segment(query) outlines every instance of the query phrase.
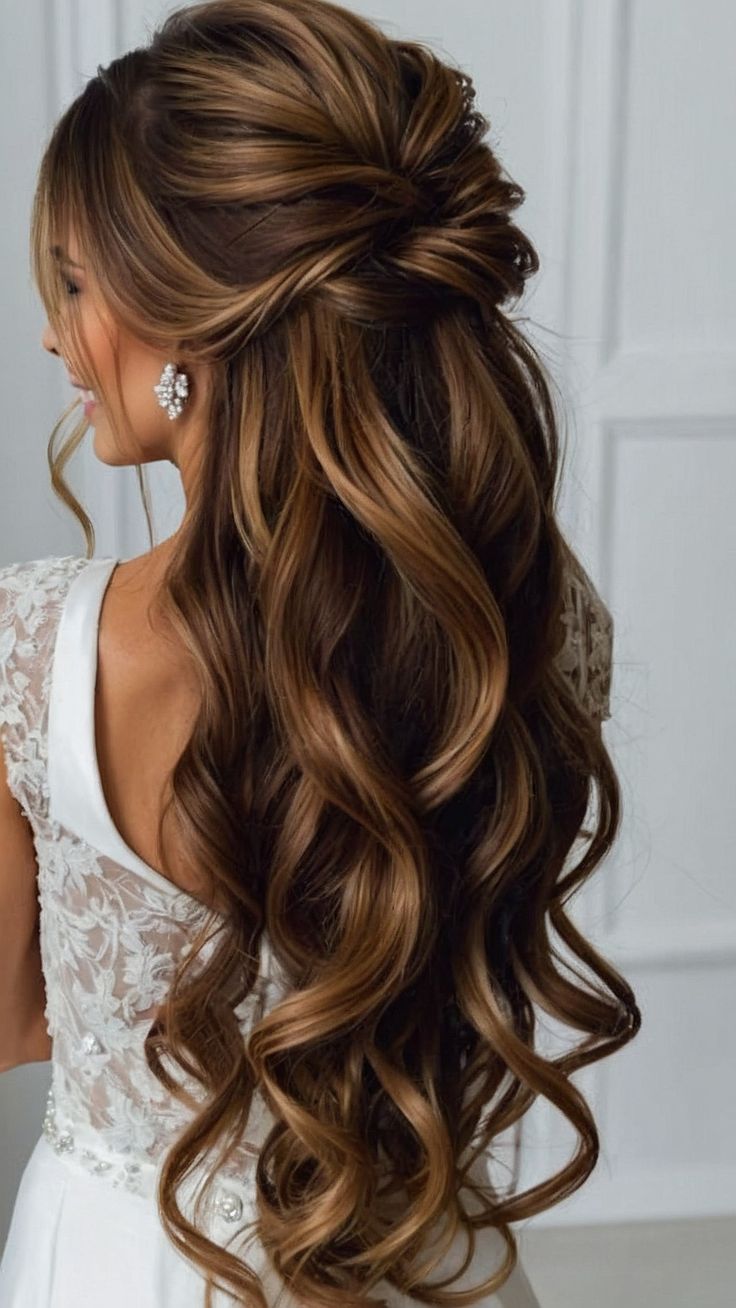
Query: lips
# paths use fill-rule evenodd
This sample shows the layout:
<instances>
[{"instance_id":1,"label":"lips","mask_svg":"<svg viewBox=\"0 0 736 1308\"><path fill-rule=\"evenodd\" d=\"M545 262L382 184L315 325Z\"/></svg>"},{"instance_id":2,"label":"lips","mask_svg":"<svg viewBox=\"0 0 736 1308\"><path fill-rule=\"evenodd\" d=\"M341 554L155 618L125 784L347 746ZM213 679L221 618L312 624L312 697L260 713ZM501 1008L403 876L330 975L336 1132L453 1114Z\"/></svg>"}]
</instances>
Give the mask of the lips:
<instances>
[{"instance_id":1,"label":"lips","mask_svg":"<svg viewBox=\"0 0 736 1308\"><path fill-rule=\"evenodd\" d=\"M70 382L73 387L81 390L82 394L82 401L87 415L97 402L95 394L91 389L84 386L81 382L69 375Z\"/></svg>"}]
</instances>

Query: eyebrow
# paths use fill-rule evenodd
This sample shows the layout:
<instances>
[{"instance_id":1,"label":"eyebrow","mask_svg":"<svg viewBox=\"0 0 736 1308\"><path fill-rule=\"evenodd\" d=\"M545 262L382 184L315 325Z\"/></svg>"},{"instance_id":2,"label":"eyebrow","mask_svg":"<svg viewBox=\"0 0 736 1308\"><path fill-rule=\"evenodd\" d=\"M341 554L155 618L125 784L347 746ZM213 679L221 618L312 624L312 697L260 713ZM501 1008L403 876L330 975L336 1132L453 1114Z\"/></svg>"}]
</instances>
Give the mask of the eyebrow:
<instances>
[{"instance_id":1,"label":"eyebrow","mask_svg":"<svg viewBox=\"0 0 736 1308\"><path fill-rule=\"evenodd\" d=\"M62 247L58 245L51 246L51 252L54 258L63 263L73 267L83 269L83 265L72 260L67 256L66 256Z\"/></svg>"}]
</instances>

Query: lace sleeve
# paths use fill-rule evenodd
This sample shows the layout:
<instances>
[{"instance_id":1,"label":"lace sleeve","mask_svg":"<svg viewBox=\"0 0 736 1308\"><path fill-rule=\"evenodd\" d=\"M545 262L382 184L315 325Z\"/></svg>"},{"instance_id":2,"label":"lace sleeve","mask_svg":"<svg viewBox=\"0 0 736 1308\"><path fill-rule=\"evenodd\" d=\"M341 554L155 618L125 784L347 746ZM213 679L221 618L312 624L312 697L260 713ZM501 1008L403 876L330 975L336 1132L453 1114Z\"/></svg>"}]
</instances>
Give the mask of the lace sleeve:
<instances>
[{"instance_id":1,"label":"lace sleeve","mask_svg":"<svg viewBox=\"0 0 736 1308\"><path fill-rule=\"evenodd\" d=\"M71 579L87 560L73 556L50 556L39 559L13 563L0 567L0 738L9 789L29 822L45 814L47 802L45 746L45 723L56 613Z\"/></svg>"},{"instance_id":2,"label":"lace sleeve","mask_svg":"<svg viewBox=\"0 0 736 1308\"><path fill-rule=\"evenodd\" d=\"M34 649L32 632L23 628L22 611L19 600L23 595L24 565L12 564L0 569L0 742L2 749L2 762L6 772L8 789L20 806L26 818L30 818L29 804L26 789L26 763L24 749L29 733L24 711L24 696L30 681L24 666Z\"/></svg>"},{"instance_id":3,"label":"lace sleeve","mask_svg":"<svg viewBox=\"0 0 736 1308\"><path fill-rule=\"evenodd\" d=\"M564 643L558 657L558 666L571 680L577 695L592 716L602 721L611 717L611 691L614 625L612 616L575 553L571 550L566 576L566 594L562 618L565 629Z\"/></svg>"}]
</instances>

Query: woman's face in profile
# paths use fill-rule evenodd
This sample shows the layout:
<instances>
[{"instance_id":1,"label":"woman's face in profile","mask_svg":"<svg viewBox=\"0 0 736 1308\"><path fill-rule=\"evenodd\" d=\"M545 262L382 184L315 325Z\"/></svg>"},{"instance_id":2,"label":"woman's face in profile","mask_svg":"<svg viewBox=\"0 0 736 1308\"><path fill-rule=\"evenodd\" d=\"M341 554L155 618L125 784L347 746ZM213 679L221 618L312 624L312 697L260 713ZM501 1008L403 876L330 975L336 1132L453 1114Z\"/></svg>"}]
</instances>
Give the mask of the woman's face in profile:
<instances>
[{"instance_id":1,"label":"woman's face in profile","mask_svg":"<svg viewBox=\"0 0 736 1308\"><path fill-rule=\"evenodd\" d=\"M85 268L83 254L72 232L65 248L56 256L62 280L62 293L70 314L76 312L79 329L105 390L105 401L94 395L94 377L84 375L84 362L72 358L72 336L58 338L48 322L42 336L42 346L63 361L70 386L79 385L93 392L94 400L84 408L94 431L94 452L102 462L115 466L169 460L181 466L182 443L202 422L204 371L187 369L189 380L189 398L180 417L172 421L154 393L167 359L162 354L134 337L113 319L90 269ZM121 406L116 379L116 361L120 372ZM127 435L126 415L132 433ZM89 398L80 391L83 400Z\"/></svg>"}]
</instances>

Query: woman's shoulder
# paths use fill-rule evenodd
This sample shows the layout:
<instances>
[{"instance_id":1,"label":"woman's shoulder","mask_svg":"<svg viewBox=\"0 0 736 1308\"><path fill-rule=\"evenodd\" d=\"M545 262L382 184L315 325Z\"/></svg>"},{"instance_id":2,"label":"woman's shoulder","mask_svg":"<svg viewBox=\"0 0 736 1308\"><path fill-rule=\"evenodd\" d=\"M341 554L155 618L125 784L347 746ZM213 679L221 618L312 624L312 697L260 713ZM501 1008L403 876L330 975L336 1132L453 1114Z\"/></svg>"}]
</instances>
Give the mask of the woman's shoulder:
<instances>
[{"instance_id":1,"label":"woman's shoulder","mask_svg":"<svg viewBox=\"0 0 736 1308\"><path fill-rule=\"evenodd\" d=\"M89 562L85 556L47 556L30 560L13 562L0 567L0 667L4 669L6 686L11 684L10 670L20 671L24 663L35 659L44 643L44 634L50 634L64 599L73 580Z\"/></svg>"},{"instance_id":2,"label":"woman's shoulder","mask_svg":"<svg viewBox=\"0 0 736 1308\"><path fill-rule=\"evenodd\" d=\"M6 644L11 631L15 631L16 637L25 632L32 637L42 624L45 616L55 612L63 600L73 580L91 562L85 556L55 555L10 563L0 567L0 630L4 635Z\"/></svg>"},{"instance_id":3,"label":"woman's shoulder","mask_svg":"<svg viewBox=\"0 0 736 1308\"><path fill-rule=\"evenodd\" d=\"M39 591L46 594L53 591L56 586L62 584L78 573L90 561L86 556L64 555L50 555L29 560L13 562L0 566L0 589L6 601L16 596L29 598L29 592Z\"/></svg>"}]
</instances>

